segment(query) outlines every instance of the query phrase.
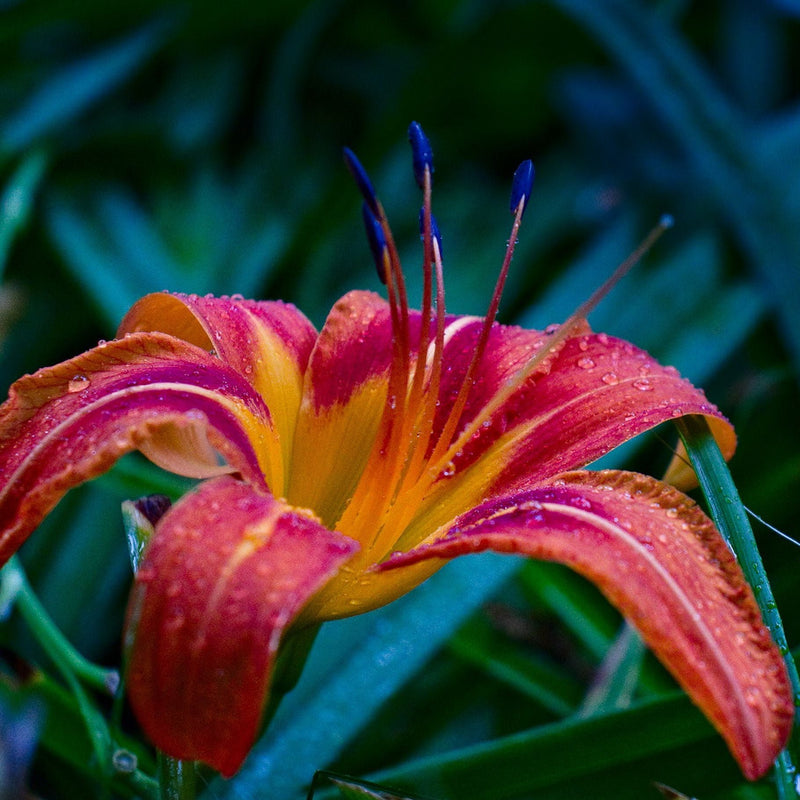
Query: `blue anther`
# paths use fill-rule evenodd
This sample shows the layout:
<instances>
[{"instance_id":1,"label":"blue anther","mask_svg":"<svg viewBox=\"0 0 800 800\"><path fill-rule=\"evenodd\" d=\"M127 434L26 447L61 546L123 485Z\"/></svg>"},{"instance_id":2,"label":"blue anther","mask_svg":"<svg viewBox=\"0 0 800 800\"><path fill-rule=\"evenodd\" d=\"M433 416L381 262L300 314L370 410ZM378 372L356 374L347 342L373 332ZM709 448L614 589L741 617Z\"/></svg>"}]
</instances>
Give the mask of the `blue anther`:
<instances>
[{"instance_id":1,"label":"blue anther","mask_svg":"<svg viewBox=\"0 0 800 800\"><path fill-rule=\"evenodd\" d=\"M370 207L369 203L366 200L362 205L362 214L368 243L375 263L378 277L385 286L387 282L386 267L386 255L388 248L386 238L381 223Z\"/></svg>"},{"instance_id":2,"label":"blue anther","mask_svg":"<svg viewBox=\"0 0 800 800\"><path fill-rule=\"evenodd\" d=\"M530 198L535 173L532 161L529 159L520 164L514 174L510 198L510 209L512 213L516 213L520 202L523 202L523 214Z\"/></svg>"},{"instance_id":3,"label":"blue anther","mask_svg":"<svg viewBox=\"0 0 800 800\"><path fill-rule=\"evenodd\" d=\"M430 218L431 222L431 238L437 242L440 256L443 260L442 251L442 241L437 222L432 213ZM419 221L421 237L424 237L424 232L425 209L424 207L420 209Z\"/></svg>"},{"instance_id":4,"label":"blue anther","mask_svg":"<svg viewBox=\"0 0 800 800\"><path fill-rule=\"evenodd\" d=\"M412 151L414 176L419 187L424 189L424 179L426 167L433 174L433 154L430 142L418 122L412 122L409 127L408 132L408 136Z\"/></svg>"},{"instance_id":5,"label":"blue anther","mask_svg":"<svg viewBox=\"0 0 800 800\"><path fill-rule=\"evenodd\" d=\"M366 171L354 153L346 146L343 150L344 161L354 180L364 200L369 207L375 217L380 216L377 197L371 181Z\"/></svg>"}]
</instances>

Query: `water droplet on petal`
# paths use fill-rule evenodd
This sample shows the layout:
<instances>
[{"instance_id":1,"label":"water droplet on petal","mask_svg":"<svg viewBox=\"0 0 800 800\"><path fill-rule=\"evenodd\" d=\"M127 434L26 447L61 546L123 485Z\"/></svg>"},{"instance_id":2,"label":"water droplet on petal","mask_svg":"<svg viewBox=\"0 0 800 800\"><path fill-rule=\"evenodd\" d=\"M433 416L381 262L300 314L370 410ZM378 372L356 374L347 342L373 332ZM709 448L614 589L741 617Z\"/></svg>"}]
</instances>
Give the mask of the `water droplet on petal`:
<instances>
[{"instance_id":1,"label":"water droplet on petal","mask_svg":"<svg viewBox=\"0 0 800 800\"><path fill-rule=\"evenodd\" d=\"M646 378L640 378L633 382L633 387L640 391L652 391L654 387L650 381Z\"/></svg>"},{"instance_id":2,"label":"water droplet on petal","mask_svg":"<svg viewBox=\"0 0 800 800\"><path fill-rule=\"evenodd\" d=\"M587 356L580 358L577 362L578 367L582 369L589 370L593 369L596 365L595 361L591 358Z\"/></svg>"},{"instance_id":3,"label":"water droplet on petal","mask_svg":"<svg viewBox=\"0 0 800 800\"><path fill-rule=\"evenodd\" d=\"M80 374L76 374L68 383L67 388L70 393L80 392L86 389L90 384L90 380L87 376Z\"/></svg>"},{"instance_id":4,"label":"water droplet on petal","mask_svg":"<svg viewBox=\"0 0 800 800\"><path fill-rule=\"evenodd\" d=\"M602 382L610 386L618 385L619 380L616 374L612 372L608 372L601 377Z\"/></svg>"},{"instance_id":5,"label":"water droplet on petal","mask_svg":"<svg viewBox=\"0 0 800 800\"><path fill-rule=\"evenodd\" d=\"M445 466L440 475L447 478L452 477L455 473L456 469L454 461L449 461Z\"/></svg>"},{"instance_id":6,"label":"water droplet on petal","mask_svg":"<svg viewBox=\"0 0 800 800\"><path fill-rule=\"evenodd\" d=\"M230 296L230 300L236 302L240 302L245 300L243 299L245 299L243 295L239 293L235 293Z\"/></svg>"}]
</instances>

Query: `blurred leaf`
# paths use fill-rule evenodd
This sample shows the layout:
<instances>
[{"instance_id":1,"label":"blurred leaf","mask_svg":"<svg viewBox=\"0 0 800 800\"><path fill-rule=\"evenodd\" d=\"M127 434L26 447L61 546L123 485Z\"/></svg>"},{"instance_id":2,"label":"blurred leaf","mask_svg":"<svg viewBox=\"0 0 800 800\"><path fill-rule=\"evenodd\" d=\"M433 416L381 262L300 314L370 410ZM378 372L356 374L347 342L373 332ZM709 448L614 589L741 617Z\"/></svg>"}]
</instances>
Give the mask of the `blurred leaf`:
<instances>
[{"instance_id":1,"label":"blurred leaf","mask_svg":"<svg viewBox=\"0 0 800 800\"><path fill-rule=\"evenodd\" d=\"M45 172L47 165L47 157L43 151L35 150L27 154L8 181L0 199L0 282L2 280L10 248L16 235L28 222L34 198Z\"/></svg>"},{"instance_id":2,"label":"blurred leaf","mask_svg":"<svg viewBox=\"0 0 800 800\"><path fill-rule=\"evenodd\" d=\"M680 751L702 747L701 765L706 772L705 785L728 787L738 782L736 768L722 747L709 748L709 740L718 736L685 696L673 695L667 698L640 703L628 710L582 719L573 718L484 744L406 764L369 776L372 781L440 797L468 797L472 800L501 800L524 797L548 798L555 797L640 798L649 786L654 775L665 776L688 770L688 763L678 765ZM692 780L697 778L696 766Z\"/></svg>"},{"instance_id":3,"label":"blurred leaf","mask_svg":"<svg viewBox=\"0 0 800 800\"><path fill-rule=\"evenodd\" d=\"M475 616L450 639L449 646L454 653L481 668L488 674L512 686L523 694L559 716L565 716L574 711L580 698L580 686L564 671L535 653L523 654L518 646L509 641L485 620Z\"/></svg>"},{"instance_id":4,"label":"blurred leaf","mask_svg":"<svg viewBox=\"0 0 800 800\"><path fill-rule=\"evenodd\" d=\"M63 66L43 83L20 108L0 125L0 151L11 152L18 151L44 136L49 135L81 113L115 88L137 70L162 42L169 24L163 19L148 24L133 34L112 45Z\"/></svg>"},{"instance_id":5,"label":"blurred leaf","mask_svg":"<svg viewBox=\"0 0 800 800\"><path fill-rule=\"evenodd\" d=\"M580 0L551 0L589 28L628 72L656 113L679 143L704 180L704 184L720 209L732 222L734 233L748 251L756 273L766 289L780 320L787 347L793 355L796 370L800 375L800 316L796 313L794 298L800 297L800 271L796 266L796 255L800 250L800 231L793 216L786 213L784 203L786 184L797 181L797 172L780 168L769 175L763 170L755 148L751 146L755 130L727 101L687 46L661 17L628 0L609 0L602 4L585 3Z\"/></svg>"},{"instance_id":6,"label":"blurred leaf","mask_svg":"<svg viewBox=\"0 0 800 800\"><path fill-rule=\"evenodd\" d=\"M321 796L315 792L315 786L323 780L327 780L339 789L339 795L350 800L421 800L409 796L396 794L389 790L370 783L342 776L329 772L318 772L314 777L314 781L308 796L308 800Z\"/></svg>"},{"instance_id":7,"label":"blurred leaf","mask_svg":"<svg viewBox=\"0 0 800 800\"><path fill-rule=\"evenodd\" d=\"M62 197L51 197L46 211L50 232L61 252L66 264L77 279L101 316L108 331L114 331L127 310L143 294L141 282L134 273L122 266L116 258L108 243L103 241L98 231L88 224L86 217L75 210L74 205Z\"/></svg>"},{"instance_id":8,"label":"blurred leaf","mask_svg":"<svg viewBox=\"0 0 800 800\"><path fill-rule=\"evenodd\" d=\"M646 648L636 630L626 622L623 626L618 637L607 653L599 669L596 677L577 715L585 717L630 707L632 703L641 673L643 659Z\"/></svg>"}]
</instances>

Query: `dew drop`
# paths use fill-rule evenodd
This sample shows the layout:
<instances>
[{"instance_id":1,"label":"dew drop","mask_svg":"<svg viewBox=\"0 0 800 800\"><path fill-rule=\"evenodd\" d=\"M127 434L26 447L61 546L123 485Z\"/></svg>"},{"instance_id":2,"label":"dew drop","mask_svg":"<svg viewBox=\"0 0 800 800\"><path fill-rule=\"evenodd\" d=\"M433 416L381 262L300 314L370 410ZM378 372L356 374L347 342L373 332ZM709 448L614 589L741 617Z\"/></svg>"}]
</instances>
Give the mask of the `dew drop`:
<instances>
[{"instance_id":1,"label":"dew drop","mask_svg":"<svg viewBox=\"0 0 800 800\"><path fill-rule=\"evenodd\" d=\"M745 702L750 706L754 708L759 707L761 699L761 694L756 686L748 686L745 690Z\"/></svg>"},{"instance_id":2,"label":"dew drop","mask_svg":"<svg viewBox=\"0 0 800 800\"><path fill-rule=\"evenodd\" d=\"M646 378L640 378L633 382L633 387L640 391L652 391L654 387L650 381Z\"/></svg>"},{"instance_id":3,"label":"dew drop","mask_svg":"<svg viewBox=\"0 0 800 800\"><path fill-rule=\"evenodd\" d=\"M550 324L545 328L544 333L548 335L552 335L559 329L560 325L558 324Z\"/></svg>"},{"instance_id":4,"label":"dew drop","mask_svg":"<svg viewBox=\"0 0 800 800\"><path fill-rule=\"evenodd\" d=\"M115 771L122 774L131 774L135 772L138 766L138 760L135 754L125 749L120 748L113 753L112 758L112 765Z\"/></svg>"},{"instance_id":5,"label":"dew drop","mask_svg":"<svg viewBox=\"0 0 800 800\"><path fill-rule=\"evenodd\" d=\"M588 342L586 338L582 338L579 342L579 348L583 353L587 350L589 346Z\"/></svg>"},{"instance_id":6,"label":"dew drop","mask_svg":"<svg viewBox=\"0 0 800 800\"><path fill-rule=\"evenodd\" d=\"M90 384L90 379L84 375L80 374L76 374L68 383L67 388L70 393L80 392L86 389Z\"/></svg>"},{"instance_id":7,"label":"dew drop","mask_svg":"<svg viewBox=\"0 0 800 800\"><path fill-rule=\"evenodd\" d=\"M610 386L618 385L619 380L616 374L612 372L608 372L601 377L602 382Z\"/></svg>"},{"instance_id":8,"label":"dew drop","mask_svg":"<svg viewBox=\"0 0 800 800\"><path fill-rule=\"evenodd\" d=\"M441 473L441 476L447 478L452 477L455 473L456 469L454 461L449 461L445 466Z\"/></svg>"},{"instance_id":9,"label":"dew drop","mask_svg":"<svg viewBox=\"0 0 800 800\"><path fill-rule=\"evenodd\" d=\"M595 361L591 358L587 356L584 356L577 361L578 367L585 370L589 370L593 369L596 365Z\"/></svg>"},{"instance_id":10,"label":"dew drop","mask_svg":"<svg viewBox=\"0 0 800 800\"><path fill-rule=\"evenodd\" d=\"M235 293L230 296L230 300L236 302L240 302L245 300L244 296L240 293Z\"/></svg>"}]
</instances>

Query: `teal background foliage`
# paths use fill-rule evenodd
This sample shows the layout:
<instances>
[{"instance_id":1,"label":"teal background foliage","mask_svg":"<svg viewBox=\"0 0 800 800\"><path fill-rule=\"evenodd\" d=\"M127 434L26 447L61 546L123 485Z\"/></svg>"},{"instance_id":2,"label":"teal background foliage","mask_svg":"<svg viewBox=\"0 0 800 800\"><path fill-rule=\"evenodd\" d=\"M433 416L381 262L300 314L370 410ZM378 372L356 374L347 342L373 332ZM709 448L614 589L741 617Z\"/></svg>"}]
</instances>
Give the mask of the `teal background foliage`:
<instances>
[{"instance_id":1,"label":"teal background foliage","mask_svg":"<svg viewBox=\"0 0 800 800\"><path fill-rule=\"evenodd\" d=\"M629 338L701 385L737 426L741 444L731 467L745 504L775 526L797 537L800 506L800 4L795 0L653 0L413 0L400 4L357 0L99 3L0 1L0 386L112 337L126 307L145 292L165 289L290 299L320 325L333 301L348 288L379 288L361 228L359 198L341 161L341 146L353 147L367 167L391 218L415 299L419 297L418 203L404 132L412 119L422 123L436 152L434 206L443 238L449 310L482 314L502 259L511 220L506 208L511 175L521 159L534 158L538 176L500 314L502 320L539 328L566 318L666 211L677 225L595 313L593 327ZM301 798L317 769L329 768L433 798L656 798L656 780L703 799L775 797L769 780L746 786L719 738L591 587L561 568L497 557L464 559L397 604L369 616L324 627L305 672L239 775L229 782L203 778L206 798ZM21 553L32 585L65 634L88 658L111 667L120 665L120 632L130 577L119 502L160 489L177 497L186 486L129 456L112 473L68 495ZM0 624L0 755L17 754L12 779L44 798L136 796L132 784L102 777L72 700L15 612ZM754 523L791 646L800 642L798 547ZM614 455L614 462L658 475L676 435L668 429ZM108 708L145 770L154 764L126 709Z\"/></svg>"}]
</instances>

